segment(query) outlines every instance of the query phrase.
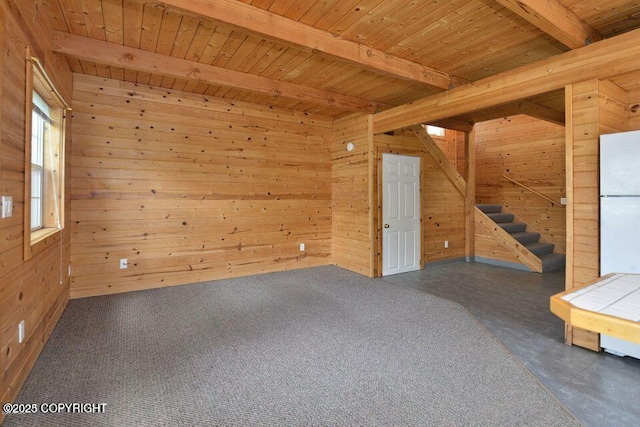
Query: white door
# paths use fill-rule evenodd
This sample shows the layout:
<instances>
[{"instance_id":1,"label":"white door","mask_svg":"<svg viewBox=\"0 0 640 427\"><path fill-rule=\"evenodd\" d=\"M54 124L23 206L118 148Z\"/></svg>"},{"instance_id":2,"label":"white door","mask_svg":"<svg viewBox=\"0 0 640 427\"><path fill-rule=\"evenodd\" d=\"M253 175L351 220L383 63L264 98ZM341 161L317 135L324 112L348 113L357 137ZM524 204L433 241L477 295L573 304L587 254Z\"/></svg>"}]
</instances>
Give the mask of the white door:
<instances>
[{"instance_id":1,"label":"white door","mask_svg":"<svg viewBox=\"0 0 640 427\"><path fill-rule=\"evenodd\" d=\"M416 270L420 269L421 238L420 215L420 157L414 157L389 154L383 154L382 183L382 221L383 225L382 234L382 275L389 275Z\"/></svg>"}]
</instances>

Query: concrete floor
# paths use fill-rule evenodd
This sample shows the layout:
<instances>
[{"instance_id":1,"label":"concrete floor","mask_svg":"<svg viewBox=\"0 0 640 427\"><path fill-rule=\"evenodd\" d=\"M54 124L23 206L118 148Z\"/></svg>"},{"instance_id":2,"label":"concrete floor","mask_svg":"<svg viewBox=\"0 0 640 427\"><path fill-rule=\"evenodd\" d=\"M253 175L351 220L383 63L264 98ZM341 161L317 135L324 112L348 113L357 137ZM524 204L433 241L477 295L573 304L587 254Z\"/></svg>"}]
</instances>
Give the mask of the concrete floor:
<instances>
[{"instance_id":1,"label":"concrete floor","mask_svg":"<svg viewBox=\"0 0 640 427\"><path fill-rule=\"evenodd\" d=\"M395 284L412 288L462 304L474 314L554 395L587 426L640 426L640 360L628 357L623 358L603 353L597 353L577 347L571 347L564 344L564 323L549 311L549 296L564 290L564 271L538 274L478 263L458 262L428 266L422 271L387 276L383 279Z\"/></svg>"}]
</instances>

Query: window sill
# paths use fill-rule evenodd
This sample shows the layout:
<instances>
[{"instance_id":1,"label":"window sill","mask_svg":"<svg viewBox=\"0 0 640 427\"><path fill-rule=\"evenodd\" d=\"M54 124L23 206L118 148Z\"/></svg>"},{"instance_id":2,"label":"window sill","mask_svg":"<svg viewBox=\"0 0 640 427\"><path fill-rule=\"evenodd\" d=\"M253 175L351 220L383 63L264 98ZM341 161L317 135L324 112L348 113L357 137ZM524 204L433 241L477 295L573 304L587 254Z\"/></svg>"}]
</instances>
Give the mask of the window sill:
<instances>
[{"instance_id":1,"label":"window sill","mask_svg":"<svg viewBox=\"0 0 640 427\"><path fill-rule=\"evenodd\" d=\"M57 228L44 228L31 232L30 237L30 243L25 252L25 260L30 258L30 257L42 252L60 241L62 230Z\"/></svg>"},{"instance_id":2,"label":"window sill","mask_svg":"<svg viewBox=\"0 0 640 427\"><path fill-rule=\"evenodd\" d=\"M50 236L62 230L55 228L41 228L41 229L31 232L31 244L32 246L40 242Z\"/></svg>"}]
</instances>

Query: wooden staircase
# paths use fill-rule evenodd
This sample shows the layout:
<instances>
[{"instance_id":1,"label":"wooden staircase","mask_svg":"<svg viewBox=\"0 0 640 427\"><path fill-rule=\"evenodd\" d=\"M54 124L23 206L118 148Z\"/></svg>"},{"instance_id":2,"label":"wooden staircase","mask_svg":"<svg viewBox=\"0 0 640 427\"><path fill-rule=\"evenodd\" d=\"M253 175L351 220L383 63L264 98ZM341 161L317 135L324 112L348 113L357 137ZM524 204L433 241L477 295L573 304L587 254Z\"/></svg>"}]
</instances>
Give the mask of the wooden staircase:
<instances>
[{"instance_id":1,"label":"wooden staircase","mask_svg":"<svg viewBox=\"0 0 640 427\"><path fill-rule=\"evenodd\" d=\"M517 217L514 213L508 211L502 205L482 204L476 206L476 224L495 239L496 243L509 253L516 261L524 265L533 271L542 273L562 269L565 265L565 255L555 244L547 241L537 232L529 229L528 225Z\"/></svg>"}]
</instances>

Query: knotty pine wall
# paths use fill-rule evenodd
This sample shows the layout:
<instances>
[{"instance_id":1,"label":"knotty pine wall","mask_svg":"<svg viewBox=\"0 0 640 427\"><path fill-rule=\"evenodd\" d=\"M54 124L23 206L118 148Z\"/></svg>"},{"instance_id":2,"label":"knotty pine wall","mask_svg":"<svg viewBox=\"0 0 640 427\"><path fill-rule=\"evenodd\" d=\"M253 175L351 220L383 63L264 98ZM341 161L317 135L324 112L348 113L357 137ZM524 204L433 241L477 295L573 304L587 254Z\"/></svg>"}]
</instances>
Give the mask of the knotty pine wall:
<instances>
[{"instance_id":1,"label":"knotty pine wall","mask_svg":"<svg viewBox=\"0 0 640 427\"><path fill-rule=\"evenodd\" d=\"M332 163L332 261L335 265L372 277L376 275L373 257L376 245L373 239L373 212L371 207L372 201L373 184L369 178L373 172L372 136L370 126L370 115L354 114L334 121L331 149ZM354 144L354 150L349 152L346 148L349 142Z\"/></svg>"},{"instance_id":2,"label":"knotty pine wall","mask_svg":"<svg viewBox=\"0 0 640 427\"><path fill-rule=\"evenodd\" d=\"M331 167L330 138L332 122L329 118L235 102L222 101L206 96L75 74L74 79L74 134L72 154L71 213L72 297L106 294L328 264L331 260ZM128 259L128 269L120 270L118 261L123 258ZM307 244L304 253L299 250L300 242Z\"/></svg>"},{"instance_id":3,"label":"knotty pine wall","mask_svg":"<svg viewBox=\"0 0 640 427\"><path fill-rule=\"evenodd\" d=\"M44 248L25 262L24 257L24 242L29 236L24 236L26 67L25 54L28 46L32 54L38 56L57 88L70 103L71 97L71 74L65 61L54 56L50 50L51 28L43 10L35 7L33 2L2 0L0 6L0 192L3 196L13 196L13 217L0 219L0 321L0 402L11 402L15 398L66 305L69 297L69 280L67 274L67 267L69 263L69 229L68 214L64 230L48 240ZM18 344L18 323L25 320L25 340ZM66 176L69 181L68 153L71 132L67 131L67 159ZM68 213L69 199L67 194L64 207Z\"/></svg>"},{"instance_id":4,"label":"knotty pine wall","mask_svg":"<svg viewBox=\"0 0 640 427\"><path fill-rule=\"evenodd\" d=\"M553 204L518 185L514 184L503 177L505 175L560 203L562 197L566 197L565 164L565 130L563 126L523 115L517 115L475 124L476 152L476 202L481 203L493 203L505 205L536 230L563 250L566 248L566 208Z\"/></svg>"},{"instance_id":5,"label":"knotty pine wall","mask_svg":"<svg viewBox=\"0 0 640 427\"><path fill-rule=\"evenodd\" d=\"M629 102L629 130L640 130L640 90L638 91L629 92L628 100Z\"/></svg>"},{"instance_id":6,"label":"knotty pine wall","mask_svg":"<svg viewBox=\"0 0 640 427\"><path fill-rule=\"evenodd\" d=\"M599 135L630 130L629 123L628 93L609 81L592 80L568 86L565 93L567 109L566 149L568 193L567 220L567 254L566 285L568 289L591 282L600 276L599 265ZM597 350L599 348L598 335L576 328L567 327L566 342Z\"/></svg>"},{"instance_id":7,"label":"knotty pine wall","mask_svg":"<svg viewBox=\"0 0 640 427\"><path fill-rule=\"evenodd\" d=\"M629 130L627 103L627 93L609 81L594 80L570 86L570 91L567 95L567 104L570 108L567 127L567 166L568 182L572 182L572 188L568 193L569 203L568 210L568 239L571 243L567 249L568 263L572 268L567 267L567 287L569 288L590 282L599 276L599 138L600 134L619 132Z\"/></svg>"},{"instance_id":8,"label":"knotty pine wall","mask_svg":"<svg viewBox=\"0 0 640 427\"><path fill-rule=\"evenodd\" d=\"M378 183L375 188L376 212L376 225L380 222L382 213L381 208L382 199L381 188L381 166L382 154L387 153L421 157L421 212L423 237L422 242L422 259L425 264L431 262L462 258L465 256L465 198L456 189L438 163L423 147L420 141L408 131L403 135L375 135L374 139L377 162L375 177ZM380 242L377 253L380 264L381 248ZM448 241L449 247L444 249L444 241Z\"/></svg>"},{"instance_id":9,"label":"knotty pine wall","mask_svg":"<svg viewBox=\"0 0 640 427\"><path fill-rule=\"evenodd\" d=\"M448 160L453 164L456 169L458 169L459 157L458 149L462 147L462 174L464 174L464 135L462 132L462 144L460 147L457 142L457 136L458 132L449 129L445 129L445 136L430 135L445 155Z\"/></svg>"},{"instance_id":10,"label":"knotty pine wall","mask_svg":"<svg viewBox=\"0 0 640 427\"><path fill-rule=\"evenodd\" d=\"M333 212L332 253L333 263L347 269L374 277L381 275L381 244L379 233L381 171L379 166L383 153L391 153L420 156L422 160L422 216L423 226L422 259L424 263L460 258L465 254L465 229L464 198L457 191L439 165L421 145L420 141L409 132L400 131L394 136L372 134L371 116L354 114L335 121L332 136L332 161L333 165L332 208ZM441 139L439 145L449 152L451 160L455 160L455 149L447 149L447 144L455 143L454 138L449 140ZM354 151L348 152L345 148L350 141L354 144ZM444 240L449 240L449 249L444 248Z\"/></svg>"}]
</instances>

